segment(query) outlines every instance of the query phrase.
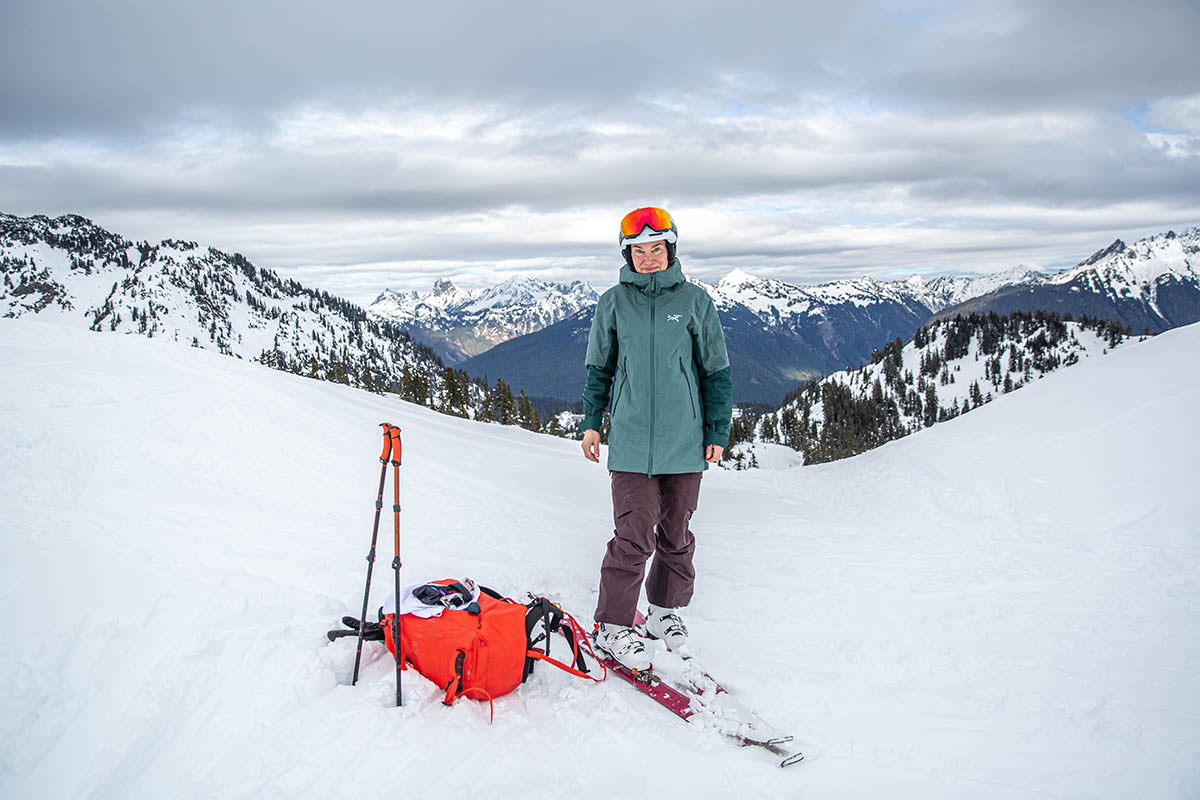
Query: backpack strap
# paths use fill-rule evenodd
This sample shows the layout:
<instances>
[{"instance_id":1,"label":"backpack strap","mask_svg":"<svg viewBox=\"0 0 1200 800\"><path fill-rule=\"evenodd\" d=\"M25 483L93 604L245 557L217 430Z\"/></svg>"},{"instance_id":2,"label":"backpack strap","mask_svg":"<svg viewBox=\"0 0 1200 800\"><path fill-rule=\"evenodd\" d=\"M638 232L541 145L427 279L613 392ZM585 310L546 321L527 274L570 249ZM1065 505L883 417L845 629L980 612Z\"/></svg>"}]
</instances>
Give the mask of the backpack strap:
<instances>
[{"instance_id":1,"label":"backpack strap","mask_svg":"<svg viewBox=\"0 0 1200 800\"><path fill-rule=\"evenodd\" d=\"M480 592L496 600L504 601L508 599L495 590L480 584L477 585Z\"/></svg>"},{"instance_id":2,"label":"backpack strap","mask_svg":"<svg viewBox=\"0 0 1200 800\"><path fill-rule=\"evenodd\" d=\"M545 629L528 643L523 681L532 673L533 665L538 661L543 661L576 676L600 682L606 679L607 669L601 664L604 677L598 679L589 674L584 655L584 651L580 646L581 640L595 662L600 663L587 636L574 617L545 597L535 597L529 606L526 618L527 640L532 636L532 632L540 621ZM551 633L558 630L571 644L573 650L569 665L550 656ZM546 643L544 651L534 647L544 639Z\"/></svg>"},{"instance_id":3,"label":"backpack strap","mask_svg":"<svg viewBox=\"0 0 1200 800\"><path fill-rule=\"evenodd\" d=\"M387 639L391 639L395 655L401 670L408 670L402 636L398 635L400 626L396 624L395 614L385 614L382 605L378 612L380 623L368 623L366 640L371 640L372 636L386 644ZM344 617L344 623L349 624Z\"/></svg>"},{"instance_id":4,"label":"backpack strap","mask_svg":"<svg viewBox=\"0 0 1200 800\"><path fill-rule=\"evenodd\" d=\"M544 660L550 653L551 634L561 628L564 611L547 598L530 594L531 601L527 605L525 624L526 630L527 653L537 653L538 655L527 655L523 668L522 683L526 681L533 671L535 660ZM535 649L544 639L546 643L544 651ZM540 625L542 630L535 638L534 632ZM587 666L581 665L585 671Z\"/></svg>"}]
</instances>

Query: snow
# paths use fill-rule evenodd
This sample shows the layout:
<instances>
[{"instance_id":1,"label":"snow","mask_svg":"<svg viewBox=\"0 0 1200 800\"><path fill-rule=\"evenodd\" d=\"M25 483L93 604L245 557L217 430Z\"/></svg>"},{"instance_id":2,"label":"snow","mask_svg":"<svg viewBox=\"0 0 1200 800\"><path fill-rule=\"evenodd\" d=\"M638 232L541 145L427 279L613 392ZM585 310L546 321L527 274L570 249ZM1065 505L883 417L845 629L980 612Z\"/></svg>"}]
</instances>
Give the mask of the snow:
<instances>
[{"instance_id":1,"label":"snow","mask_svg":"<svg viewBox=\"0 0 1200 800\"><path fill-rule=\"evenodd\" d=\"M1195 487L1200 379L1193 368L1200 325L1177 329L1049 376L977 410L852 459L809 468L707 472L696 516L698 588L686 617L701 661L771 722L794 733L813 761L781 771L771 758L682 723L619 681L595 685L547 668L497 703L495 725L474 700L443 708L436 687L408 670L403 709L392 708L394 670L377 643L368 645L360 685L349 687L354 640L325 641L324 631L359 609L379 470L379 421L401 424L404 582L467 575L519 597L526 589L548 594L587 623L594 603L598 566L611 526L607 474L581 457L578 443L444 416L418 406L156 339L95 333L28 317L0 322L0 362L8 379L0 403L0 611L0 796L7 798L289 798L382 797L408 791L522 797L542 786L584 797L624 796L814 798L1195 798L1200 792L1200 505ZM373 597L388 593L391 528L385 520Z\"/></svg>"},{"instance_id":2,"label":"snow","mask_svg":"<svg viewBox=\"0 0 1200 800\"><path fill-rule=\"evenodd\" d=\"M752 454L754 459L754 467L761 469L781 469L799 466L803 464L803 455L790 447L770 442L756 441L752 443L737 443L732 449L730 455L734 456L741 455L748 463ZM738 465L721 461L720 466L726 469L739 469ZM746 462L741 468L752 468Z\"/></svg>"}]
</instances>

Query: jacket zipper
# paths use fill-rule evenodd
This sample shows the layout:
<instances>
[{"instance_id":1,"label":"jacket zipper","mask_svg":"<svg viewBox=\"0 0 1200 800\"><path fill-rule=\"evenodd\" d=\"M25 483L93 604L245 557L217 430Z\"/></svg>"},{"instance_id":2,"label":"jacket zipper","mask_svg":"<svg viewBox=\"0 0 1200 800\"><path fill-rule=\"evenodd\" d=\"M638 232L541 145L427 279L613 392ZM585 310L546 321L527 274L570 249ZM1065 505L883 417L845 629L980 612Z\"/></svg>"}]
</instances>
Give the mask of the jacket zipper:
<instances>
[{"instance_id":1,"label":"jacket zipper","mask_svg":"<svg viewBox=\"0 0 1200 800\"><path fill-rule=\"evenodd\" d=\"M692 393L692 388L690 383L690 379L684 367L682 356L680 356L679 361L680 368L687 386L689 398L691 405L694 420L696 417L696 413L695 400Z\"/></svg>"},{"instance_id":2,"label":"jacket zipper","mask_svg":"<svg viewBox=\"0 0 1200 800\"><path fill-rule=\"evenodd\" d=\"M650 285L651 289L650 298L650 353L651 357L650 384L651 391L650 402L650 428L647 475L652 476L654 440L656 380L656 359L654 339L655 335L655 308L657 284L657 278L652 276Z\"/></svg>"}]
</instances>

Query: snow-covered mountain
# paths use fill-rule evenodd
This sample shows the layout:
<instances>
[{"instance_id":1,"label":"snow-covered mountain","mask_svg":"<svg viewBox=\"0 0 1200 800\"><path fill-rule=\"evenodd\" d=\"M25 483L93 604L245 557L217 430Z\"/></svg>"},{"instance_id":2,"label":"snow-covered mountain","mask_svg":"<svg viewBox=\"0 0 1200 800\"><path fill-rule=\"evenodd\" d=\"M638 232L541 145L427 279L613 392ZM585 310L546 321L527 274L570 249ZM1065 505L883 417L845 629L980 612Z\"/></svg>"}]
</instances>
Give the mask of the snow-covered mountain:
<instances>
[{"instance_id":1,"label":"snow-covered mountain","mask_svg":"<svg viewBox=\"0 0 1200 800\"><path fill-rule=\"evenodd\" d=\"M1022 265L996 274L916 276L890 282L864 278L804 287L734 269L714 285L691 279L712 295L725 329L734 376L734 401L775 403L806 380L867 362L873 351L897 337L907 340L930 318L991 311L1003 314L1047 309L1064 316L1112 319L1140 333L1146 328L1154 332L1200 320L1200 292L1195 255L1200 237L1195 227L1179 234L1168 232L1126 246L1118 242L1066 272L1051 275ZM460 365L473 375L513 376L534 395L575 400L581 394L583 378L582 364L590 313L580 313L534 334L510 340Z\"/></svg>"},{"instance_id":2,"label":"snow-covered mountain","mask_svg":"<svg viewBox=\"0 0 1200 800\"><path fill-rule=\"evenodd\" d=\"M919 329L907 346L898 339L873 353L872 363L855 370L840 371L797 389L776 410L759 418L750 431L739 431L747 442L741 449L740 463L754 464L755 442L782 443L803 454L803 463L820 463L846 458L976 409L1055 371L1108 352L1133 340L1119 324L1101 320L1066 321L1048 312L1015 312L1006 316L973 314L933 321Z\"/></svg>"},{"instance_id":3,"label":"snow-covered mountain","mask_svg":"<svg viewBox=\"0 0 1200 800\"><path fill-rule=\"evenodd\" d=\"M1145 293L1147 300L1153 303L1163 280L1195 282L1200 281L1200 227L1191 227L1178 234L1170 231L1140 240L1128 245L1118 239L1108 247L1098 251L1075 267L1052 277L1048 282L1057 285L1066 285L1083 279L1096 291L1104 291L1114 298L1134 296Z\"/></svg>"},{"instance_id":4,"label":"snow-covered mountain","mask_svg":"<svg viewBox=\"0 0 1200 800\"><path fill-rule=\"evenodd\" d=\"M897 281L879 281L867 277L804 287L773 279L758 278L742 270L734 270L713 286L695 281L710 293L722 317L732 329L744 323L747 309L760 324L740 332L737 349L747 353L749 364L763 363L765 375L752 368L747 377L771 386L775 399L781 396L778 380L771 380L771 371L793 386L809 376L825 373L864 361L873 349L897 336L906 338L933 313L996 288L1042 278L1037 273L1021 268L997 275L939 277L927 283L920 275ZM772 345L783 350L783 360L765 357ZM768 344L767 339L783 340Z\"/></svg>"},{"instance_id":5,"label":"snow-covered mountain","mask_svg":"<svg viewBox=\"0 0 1200 800\"><path fill-rule=\"evenodd\" d=\"M448 363L457 363L505 341L538 331L583 309L594 306L598 298L596 291L587 282L554 283L526 277L515 277L495 286L476 289L462 289L445 279L435 281L430 292L384 290L366 310L375 318L391 322L409 331L435 348Z\"/></svg>"},{"instance_id":6,"label":"snow-covered mountain","mask_svg":"<svg viewBox=\"0 0 1200 800\"><path fill-rule=\"evenodd\" d=\"M134 243L79 216L21 218L0 213L0 267L4 272L0 291L0 316L12 318L36 314L93 330L115 331L169 339L244 359L259 360L276 368L374 389L404 391L420 383L424 395L435 393L444 369L434 353L397 328L370 318L360 307L253 265L241 256L179 240Z\"/></svg>"},{"instance_id":7,"label":"snow-covered mountain","mask_svg":"<svg viewBox=\"0 0 1200 800\"><path fill-rule=\"evenodd\" d=\"M811 286L803 286L755 276L741 269L732 270L714 286L693 281L707 290L719 308L741 305L754 311L766 324L799 329L802 319L813 316L827 316L831 310L846 305L861 308L891 304L922 307L934 312L1010 285L1034 284L1046 280L1045 274L1028 267L1018 267L1001 273L982 275L939 276L927 282L920 274L894 281L878 281L869 277L837 281Z\"/></svg>"},{"instance_id":8,"label":"snow-covered mountain","mask_svg":"<svg viewBox=\"0 0 1200 800\"><path fill-rule=\"evenodd\" d=\"M485 393L468 388L465 374L506 380L514 392L574 402L581 394L586 331L597 292L585 282L551 283L520 277L486 289L464 290L439 280L429 293L384 291L368 311L250 264L243 258L181 240L134 244L77 216L23 218L0 214L0 315L17 316L32 313L64 315L90 327L170 337L244 358L260 358L280 368L365 386L397 388L406 396L473 416ZM960 313L1048 310L1064 315L1114 319L1140 333L1200 320L1199 228L1167 233L1126 245L1119 241L1066 272L1047 276L1022 266L997 275L919 277L887 282L866 278L802 287L735 270L712 286L696 280L714 297L725 329L735 376L735 401L773 403L809 379L866 362L883 343L909 336L933 315L950 317ZM473 353L481 353L458 365L463 403L442 398L447 373L437 354L454 363Z\"/></svg>"},{"instance_id":9,"label":"snow-covered mountain","mask_svg":"<svg viewBox=\"0 0 1200 800\"><path fill-rule=\"evenodd\" d=\"M906 281L914 292L934 311L939 311L1008 286L1021 285L1035 285L1047 280L1047 274L1030 266L1021 265L1002 272L987 274L939 275L927 281L921 276L913 276Z\"/></svg>"},{"instance_id":10,"label":"snow-covered mountain","mask_svg":"<svg viewBox=\"0 0 1200 800\"><path fill-rule=\"evenodd\" d=\"M712 296L723 324L735 378L734 401L777 403L783 395L807 379L867 360L872 350L899 335L906 338L938 308L1036 275L1023 269L993 276L937 278L928 283L918 276L901 281L883 282L865 278L805 287L753 275L738 268L714 285L690 278ZM591 315L591 306L539 332L507 341L459 365L473 375L502 376L534 395L575 400L581 395L584 373L582 367Z\"/></svg>"},{"instance_id":11,"label":"snow-covered mountain","mask_svg":"<svg viewBox=\"0 0 1200 800\"><path fill-rule=\"evenodd\" d=\"M742 270L733 270L714 287L707 287L719 307L739 304L753 310L765 323L798 329L805 317L828 315L832 309L847 305L863 308L888 304L919 305L940 316L979 309L979 304L958 308L973 301L986 302L990 296L1021 294L1040 296L1039 287L1063 287L1077 295L1078 307L1040 309L1095 317L1084 298L1093 296L1107 299L1115 313L1133 314L1130 307L1140 307L1140 313L1158 323L1149 327L1157 331L1199 320L1179 315L1193 306L1191 295L1200 291L1200 228L1191 227L1178 234L1171 230L1127 245L1119 239L1070 269L1051 274L1021 265L1003 272L983 275L940 275L928 281L917 275L904 280L880 282L869 278L840 281L814 286L798 286L771 279L758 278ZM1109 315L1110 319L1139 328L1132 320ZM1040 310L1033 307L1009 310Z\"/></svg>"},{"instance_id":12,"label":"snow-covered mountain","mask_svg":"<svg viewBox=\"0 0 1200 800\"><path fill-rule=\"evenodd\" d=\"M1200 228L1191 227L1178 234L1170 231L1127 244L1118 239L1072 268L1037 281L1024 282L1002 287L966 300L948 309L939 310L939 317L956 313L992 311L1003 314L1013 310L1042 309L1075 316L1086 315L1114 320L1139 331L1158 332L1200 320Z\"/></svg>"},{"instance_id":13,"label":"snow-covered mountain","mask_svg":"<svg viewBox=\"0 0 1200 800\"><path fill-rule=\"evenodd\" d=\"M522 600L525 590L545 594L589 624L603 544L612 531L608 473L582 458L577 443L434 413L427 408L154 339L74 330L40 316L0 320L0 536L0 797L111 800L381 797L412 791L518 799L541 781L586 800L611 797L617 768L623 797L890 800L1053 798L1194 798L1200 795L1200 547L1194 455L1200 450L1200 374L1193 366L1200 326L1178 329L1056 373L974 411L852 459L804 469L708 472L694 517L699 581L686 615L695 656L749 706L792 734L811 761L785 771L755 749L731 747L709 728L683 723L616 678L597 684L542 668L514 692L496 699L494 725L485 700L442 706L443 691L411 670L404 673L405 707L394 708L394 669L380 643L366 643L359 685L350 687L354 639L327 642L324 632L361 608L379 472L380 420L402 426L402 582L469 576ZM380 539L371 597L381 601L393 581L391 527Z\"/></svg>"}]
</instances>

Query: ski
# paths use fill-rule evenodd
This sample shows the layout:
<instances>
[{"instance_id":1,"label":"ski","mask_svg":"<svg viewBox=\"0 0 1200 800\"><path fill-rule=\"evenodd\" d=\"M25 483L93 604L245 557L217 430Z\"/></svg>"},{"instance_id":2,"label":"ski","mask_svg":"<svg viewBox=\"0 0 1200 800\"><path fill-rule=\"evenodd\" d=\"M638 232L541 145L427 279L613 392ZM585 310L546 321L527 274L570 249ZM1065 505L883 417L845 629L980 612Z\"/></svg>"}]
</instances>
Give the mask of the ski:
<instances>
[{"instance_id":1,"label":"ski","mask_svg":"<svg viewBox=\"0 0 1200 800\"><path fill-rule=\"evenodd\" d=\"M678 658L682 665L682 670L677 674L665 672L666 680L677 681L688 696L714 717L742 725L739 737L747 743L766 748L779 755L786 756L781 766L787 766L804 760L803 753L791 754L781 746L793 742L795 737L780 732L743 703L699 665L693 654L685 649L669 650L665 651ZM634 630L649 642L659 640L646 629L644 614L639 610L635 616Z\"/></svg>"},{"instance_id":2,"label":"ski","mask_svg":"<svg viewBox=\"0 0 1200 800\"><path fill-rule=\"evenodd\" d=\"M792 741L794 737L778 732L776 728L765 721L695 663L694 658L688 657L685 661L685 668L680 680L686 684L689 691L704 705L721 709L727 716L738 719L750 725L755 734L762 737L765 742L783 743Z\"/></svg>"},{"instance_id":3,"label":"ski","mask_svg":"<svg viewBox=\"0 0 1200 800\"><path fill-rule=\"evenodd\" d=\"M744 719L731 717L723 713L721 709L702 702L695 696L672 685L650 670L638 674L622 665L607 653L597 648L597 658L602 665L682 719L689 722L701 722L715 729L724 737L742 746L751 746L764 749L781 758L780 767L787 767L801 762L804 758L803 753L793 752L783 747L792 738L785 736L767 736Z\"/></svg>"}]
</instances>

